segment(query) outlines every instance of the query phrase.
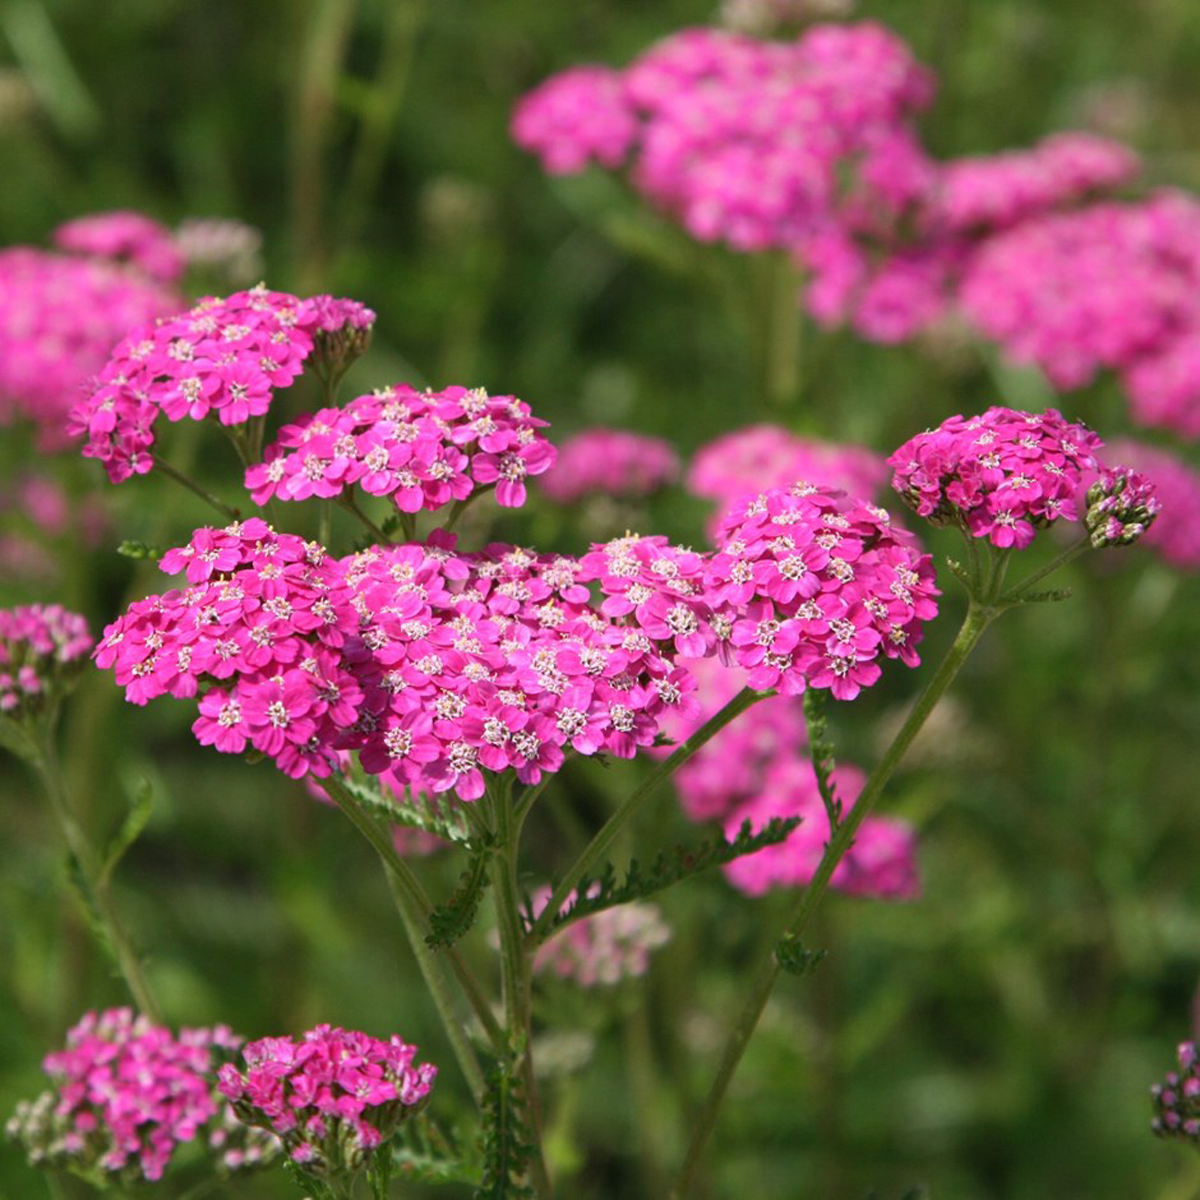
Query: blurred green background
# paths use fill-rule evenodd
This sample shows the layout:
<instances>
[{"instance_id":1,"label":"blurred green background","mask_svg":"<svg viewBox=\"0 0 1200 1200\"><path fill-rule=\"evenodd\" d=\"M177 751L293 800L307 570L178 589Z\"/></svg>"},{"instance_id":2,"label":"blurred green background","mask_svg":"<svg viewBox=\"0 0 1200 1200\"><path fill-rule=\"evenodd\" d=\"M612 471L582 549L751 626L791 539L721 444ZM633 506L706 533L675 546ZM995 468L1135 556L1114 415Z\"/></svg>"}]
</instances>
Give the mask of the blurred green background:
<instances>
[{"instance_id":1,"label":"blurred green background","mask_svg":"<svg viewBox=\"0 0 1200 1200\"><path fill-rule=\"evenodd\" d=\"M189 216L235 216L263 230L269 286L356 296L378 311L375 346L350 383L477 384L522 396L562 434L600 422L669 436L685 455L720 432L763 418L884 451L949 413L1029 400L1031 381L967 347L938 354L807 333L802 403L787 412L764 409L749 327L722 283L752 291L754 264L692 245L599 176L552 182L506 136L513 101L552 71L586 60L623 63L658 36L713 17L700 1L366 0L4 1L0 16L0 241L42 244L55 223L89 211L134 207L170 224ZM815 976L781 983L741 1071L708 1156L707 1197L1177 1200L1200 1194L1195 1155L1151 1138L1147 1090L1189 1035L1200 968L1198 584L1137 549L1073 569L1071 602L1007 615L974 658L884 805L921 826L922 900L894 907L833 897L818 937L832 955ZM109 676L89 671L67 711L62 738L72 785L95 831L112 828L142 778L155 787L154 819L120 871L119 896L174 1024L228 1023L249 1036L303 1029L322 1020L414 1040L444 1065L437 1111L452 1123L466 1099L368 851L339 817L265 765L252 768L194 745L188 704L124 705ZM1200 10L1192 0L932 0L856 7L896 29L940 78L938 98L922 125L929 146L945 157L1027 144L1056 129L1086 125L1125 137L1146 157L1148 181L1200 190ZM682 1151L686 1116L708 1085L721 1033L787 899L745 900L712 875L662 898L675 935L644 982L590 995L546 984L539 999L552 1157L564 1197L659 1197ZM7 757L0 774L0 1115L40 1088L39 1060L85 1008L124 1002L72 912L57 842L35 779ZM162 577L112 553L121 537L175 545L209 516L155 478L110 488L95 465L67 456L46 464L109 529L89 552L64 539L47 574L3 581L4 603L57 599L88 614L96 630ZM529 886L546 880L624 793L640 768L576 765L551 789L529 829ZM831 716L841 754L869 768L918 678L892 669L881 686ZM537 503L499 526L510 537L578 551L584 536ZM1108 380L1061 403L1108 438L1128 431L1118 389ZM678 492L658 499L644 529L700 542L701 506ZM636 843L651 850L695 837L665 792L645 816ZM208 483L232 497L238 476L228 446L214 435L185 448ZM45 1184L7 1143L0 1147L0 1196L42 1196ZM927 639L926 661L948 644L962 606L945 571L945 614ZM30 466L30 440L7 430L0 442L6 473ZM462 864L435 859L419 867L435 894L447 895ZM228 1196L291 1195L282 1178L230 1187ZM486 934L475 930L469 949L486 961ZM286 411L312 406L300 385Z\"/></svg>"}]
</instances>

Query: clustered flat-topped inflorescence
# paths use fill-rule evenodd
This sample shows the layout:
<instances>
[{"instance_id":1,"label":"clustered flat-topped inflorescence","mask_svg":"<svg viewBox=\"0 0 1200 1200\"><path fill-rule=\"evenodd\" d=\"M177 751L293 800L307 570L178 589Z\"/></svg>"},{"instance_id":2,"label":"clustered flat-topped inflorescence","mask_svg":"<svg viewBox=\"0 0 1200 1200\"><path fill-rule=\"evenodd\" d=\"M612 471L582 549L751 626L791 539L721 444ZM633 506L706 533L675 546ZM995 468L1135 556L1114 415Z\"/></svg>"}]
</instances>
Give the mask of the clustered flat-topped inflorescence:
<instances>
[{"instance_id":1,"label":"clustered flat-topped inflorescence","mask_svg":"<svg viewBox=\"0 0 1200 1200\"><path fill-rule=\"evenodd\" d=\"M592 65L561 72L522 99L513 117L513 136L522 147L537 154L551 173L571 173L595 162L613 169L630 160L632 183L654 203L675 214L690 234L704 241L723 240L738 249L795 248L843 206L842 173L854 169L859 188L850 200L863 214L880 207L889 212L909 201L911 189L926 182L910 119L929 102L933 82L902 42L879 24L863 24L814 26L793 43L766 42L716 29L692 28L668 37L641 55L622 72ZM900 179L893 165L907 166L910 178Z\"/></svg>"},{"instance_id":2,"label":"clustered flat-topped inflorescence","mask_svg":"<svg viewBox=\"0 0 1200 1200\"><path fill-rule=\"evenodd\" d=\"M146 277L168 284L177 283L184 271L187 260L172 232L153 219L132 210L119 210L87 215L70 221L58 227L53 234L55 244L62 250L79 255L128 264Z\"/></svg>"},{"instance_id":3,"label":"clustered flat-topped inflorescence","mask_svg":"<svg viewBox=\"0 0 1200 1200\"><path fill-rule=\"evenodd\" d=\"M320 1177L343 1176L361 1170L375 1150L386 1143L404 1121L422 1108L437 1074L436 1065L415 1063L417 1048L394 1036L387 1041L321 1024L296 1041L286 1037L266 1037L244 1047L245 1072L228 1062L219 1069L219 1088L242 1121L271 1131L281 1140L288 1155L307 1172Z\"/></svg>"},{"instance_id":4,"label":"clustered flat-topped inflorescence","mask_svg":"<svg viewBox=\"0 0 1200 1200\"><path fill-rule=\"evenodd\" d=\"M70 432L87 436L83 454L102 461L113 483L147 472L154 466L155 424L162 414L172 421L213 416L224 426L237 426L268 413L275 390L289 386L297 377L314 351L318 364L329 352L329 343L344 340L347 330L357 332L363 341L373 324L374 314L357 302L321 296L306 300L260 287L222 299L206 298L186 313L137 329L117 346L84 402L72 411Z\"/></svg>"},{"instance_id":5,"label":"clustered flat-topped inflorescence","mask_svg":"<svg viewBox=\"0 0 1200 1200\"><path fill-rule=\"evenodd\" d=\"M659 538L626 537L596 548L580 560L495 544L478 553L459 552L452 536L438 532L427 543L375 546L340 560L294 535L277 534L261 519L203 531L161 560L165 572L186 571L190 586L138 602L107 630L95 654L137 704L163 694L200 697L199 740L233 754L253 747L291 775L328 775L342 750L357 750L363 767L423 790L476 798L485 790L483 771L512 771L527 785L560 768L566 750L629 757L654 742L664 713L693 710L687 659L718 653L751 669L751 686L800 692L809 682L847 700L877 678L882 655L915 664L921 624L935 614L932 562L878 510L830 489L801 485L761 495L741 507L713 555L680 549ZM597 607L588 584L594 581L604 597Z\"/></svg>"},{"instance_id":6,"label":"clustered flat-topped inflorescence","mask_svg":"<svg viewBox=\"0 0 1200 1200\"><path fill-rule=\"evenodd\" d=\"M1036 530L1060 520L1080 520L1076 497L1083 477L1097 468L1096 452L1102 444L1098 436L1084 426L1068 422L1055 410L1037 414L995 406L976 418L950 417L936 429L916 435L897 450L888 461L895 470L892 486L919 515L935 523L960 523L973 537L989 539L993 546L1023 548L1033 540Z\"/></svg>"},{"instance_id":7,"label":"clustered flat-topped inflorescence","mask_svg":"<svg viewBox=\"0 0 1200 1200\"><path fill-rule=\"evenodd\" d=\"M264 462L247 470L245 484L257 504L272 499L336 498L355 485L370 495L389 497L402 513L434 510L453 501L464 501L480 487L494 485L497 503L508 508L522 505L526 498L525 478L546 472L554 462L555 450L540 431L547 423L533 416L528 405L512 396L491 396L484 390L458 387L422 392L401 384L353 399L343 407L323 409L283 428L265 453Z\"/></svg>"},{"instance_id":8,"label":"clustered flat-topped inflorescence","mask_svg":"<svg viewBox=\"0 0 1200 1200\"><path fill-rule=\"evenodd\" d=\"M839 488L854 496L869 498L879 493L887 481L888 469L882 457L865 446L827 442L800 436L777 425L763 424L746 427L721 436L701 447L694 456L685 481L691 493L718 502L712 525L717 526L730 506L747 493L757 493L765 488L786 487L798 478L826 487Z\"/></svg>"},{"instance_id":9,"label":"clustered flat-topped inflorescence","mask_svg":"<svg viewBox=\"0 0 1200 1200\"><path fill-rule=\"evenodd\" d=\"M0 610L0 715L18 719L38 711L47 701L60 695L83 666L94 643L85 618L56 605L34 605Z\"/></svg>"},{"instance_id":10,"label":"clustered flat-topped inflorescence","mask_svg":"<svg viewBox=\"0 0 1200 1200\"><path fill-rule=\"evenodd\" d=\"M7 1126L8 1135L21 1144L35 1165L68 1169L104 1188L108 1182L159 1181L179 1147L194 1142L203 1143L226 1172L259 1166L279 1152L275 1139L238 1125L216 1088L217 1065L237 1052L243 1041L224 1026L181 1030L177 1036L126 1008L88 1013L68 1032L66 1049L47 1055L43 1065L54 1087L34 1101L23 1103Z\"/></svg>"},{"instance_id":11,"label":"clustered flat-topped inflorescence","mask_svg":"<svg viewBox=\"0 0 1200 1200\"><path fill-rule=\"evenodd\" d=\"M679 458L670 443L663 439L617 429L593 428L569 437L560 445L556 465L540 482L541 490L559 504L570 504L592 493L608 497L629 498L648 495L674 481L680 472Z\"/></svg>"},{"instance_id":12,"label":"clustered flat-topped inflorescence","mask_svg":"<svg viewBox=\"0 0 1200 1200\"><path fill-rule=\"evenodd\" d=\"M21 246L0 251L0 421L6 424L19 417L35 423L42 447L60 450L67 442L65 420L89 377L102 368L115 344L132 328L145 325L181 308L181 299L161 283L113 262L72 256Z\"/></svg>"}]
</instances>

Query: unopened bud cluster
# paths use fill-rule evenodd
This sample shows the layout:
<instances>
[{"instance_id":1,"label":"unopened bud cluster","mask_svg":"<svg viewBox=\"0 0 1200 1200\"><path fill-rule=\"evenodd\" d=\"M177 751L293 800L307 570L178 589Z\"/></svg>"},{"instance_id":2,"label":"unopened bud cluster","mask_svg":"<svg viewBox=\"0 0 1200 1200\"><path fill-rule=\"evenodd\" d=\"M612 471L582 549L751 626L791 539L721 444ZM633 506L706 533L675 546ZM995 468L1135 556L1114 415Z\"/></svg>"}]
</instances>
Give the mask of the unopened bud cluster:
<instances>
[{"instance_id":1,"label":"unopened bud cluster","mask_svg":"<svg viewBox=\"0 0 1200 1200\"><path fill-rule=\"evenodd\" d=\"M1194 1042L1183 1042L1177 1048L1180 1071L1168 1073L1163 1083L1153 1085L1151 1089L1152 1102L1156 1113L1151 1126L1155 1134L1161 1137L1187 1138L1194 1143L1200 1143L1200 1055Z\"/></svg>"},{"instance_id":2,"label":"unopened bud cluster","mask_svg":"<svg viewBox=\"0 0 1200 1200\"><path fill-rule=\"evenodd\" d=\"M1092 544L1097 549L1111 546L1128 545L1138 540L1155 520L1161 508L1154 486L1145 476L1125 466L1103 471L1100 477L1087 491L1087 508L1083 519Z\"/></svg>"}]
</instances>

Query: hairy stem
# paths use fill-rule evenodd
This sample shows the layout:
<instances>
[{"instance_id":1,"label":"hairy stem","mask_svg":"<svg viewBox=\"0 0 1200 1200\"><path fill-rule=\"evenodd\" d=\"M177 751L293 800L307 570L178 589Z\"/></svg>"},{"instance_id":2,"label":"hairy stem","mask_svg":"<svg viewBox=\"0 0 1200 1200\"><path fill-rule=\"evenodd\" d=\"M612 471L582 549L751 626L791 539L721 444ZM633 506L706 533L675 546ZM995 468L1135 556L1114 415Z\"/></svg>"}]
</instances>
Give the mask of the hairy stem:
<instances>
[{"instance_id":1,"label":"hairy stem","mask_svg":"<svg viewBox=\"0 0 1200 1200\"><path fill-rule=\"evenodd\" d=\"M788 917L783 932L799 938L809 926L836 869L853 844L856 833L929 716L990 623L1002 610L971 601L956 639L921 694L867 782L857 802L833 833L812 881L801 894ZM696 1119L686 1155L670 1197L679 1200L690 1194L697 1167L716 1123L721 1104L780 973L779 959L773 955L758 973L744 1005L725 1042L717 1074Z\"/></svg>"},{"instance_id":2,"label":"hairy stem","mask_svg":"<svg viewBox=\"0 0 1200 1200\"><path fill-rule=\"evenodd\" d=\"M338 499L338 503L357 518L371 534L379 545L391 545L391 539L363 512L350 492L345 492Z\"/></svg>"},{"instance_id":3,"label":"hairy stem","mask_svg":"<svg viewBox=\"0 0 1200 1200\"><path fill-rule=\"evenodd\" d=\"M226 504L213 494L162 458L157 455L153 455L155 466L163 474L172 479L193 493L229 520L237 520L240 516L239 510Z\"/></svg>"},{"instance_id":4,"label":"hairy stem","mask_svg":"<svg viewBox=\"0 0 1200 1200\"><path fill-rule=\"evenodd\" d=\"M419 881L395 851L388 837L334 775L320 781L326 792L377 852L384 866L414 953L429 985L443 1025L476 1095L482 1094L483 1078L460 1021L454 1009L441 965L425 941L431 904ZM482 988L454 946L443 951L467 1002L493 1046L498 1049L504 1046L504 1033L497 1022Z\"/></svg>"},{"instance_id":5,"label":"hairy stem","mask_svg":"<svg viewBox=\"0 0 1200 1200\"><path fill-rule=\"evenodd\" d=\"M76 816L62 776L52 732L48 727L36 749L35 763L65 841L78 866L88 901L102 924L120 972L140 1012L156 1023L161 1023L161 1012L144 974L140 956L120 920L100 858Z\"/></svg>"},{"instance_id":6,"label":"hairy stem","mask_svg":"<svg viewBox=\"0 0 1200 1200\"><path fill-rule=\"evenodd\" d=\"M764 693L745 688L655 767L649 775L602 827L557 884L541 915L534 924L527 936L531 944L536 944L545 937L554 918L585 874L600 860L646 799L720 730L758 701L774 693Z\"/></svg>"}]
</instances>

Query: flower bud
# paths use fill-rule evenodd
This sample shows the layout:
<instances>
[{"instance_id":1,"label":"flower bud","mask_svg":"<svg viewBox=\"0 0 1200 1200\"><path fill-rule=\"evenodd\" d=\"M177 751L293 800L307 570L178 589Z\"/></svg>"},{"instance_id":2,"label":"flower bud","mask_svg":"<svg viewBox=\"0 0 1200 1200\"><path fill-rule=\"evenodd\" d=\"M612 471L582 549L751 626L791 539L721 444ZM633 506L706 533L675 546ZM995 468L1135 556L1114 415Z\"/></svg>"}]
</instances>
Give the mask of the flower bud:
<instances>
[{"instance_id":1,"label":"flower bud","mask_svg":"<svg viewBox=\"0 0 1200 1200\"><path fill-rule=\"evenodd\" d=\"M1087 492L1087 508L1083 519L1093 546L1098 549L1119 545L1128 545L1138 540L1154 521L1161 507L1153 485L1145 476L1125 466L1104 471Z\"/></svg>"}]
</instances>

